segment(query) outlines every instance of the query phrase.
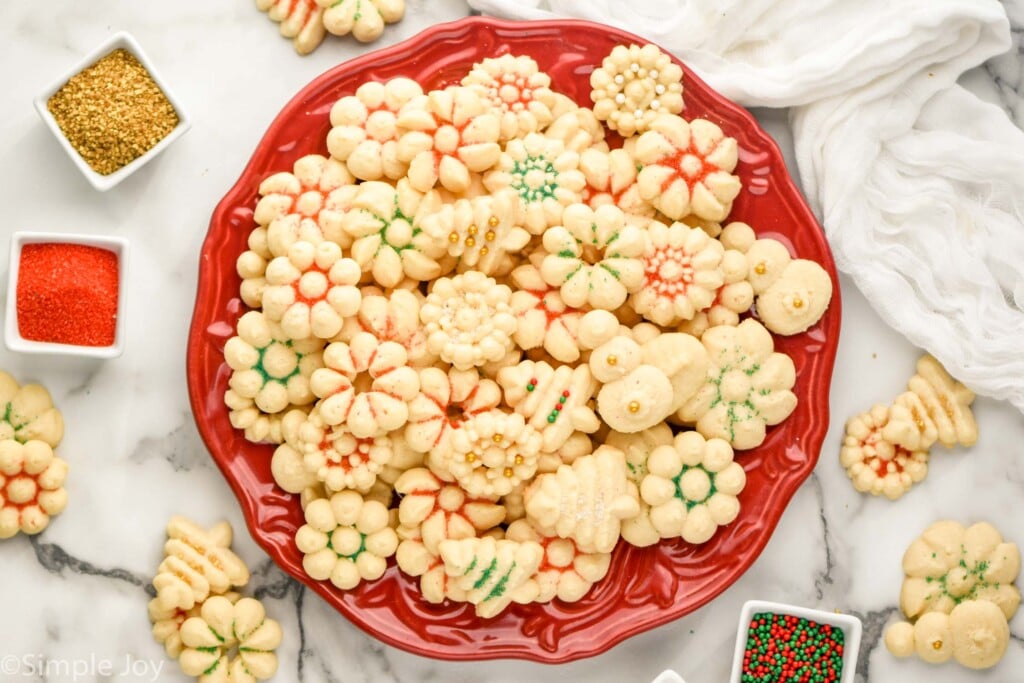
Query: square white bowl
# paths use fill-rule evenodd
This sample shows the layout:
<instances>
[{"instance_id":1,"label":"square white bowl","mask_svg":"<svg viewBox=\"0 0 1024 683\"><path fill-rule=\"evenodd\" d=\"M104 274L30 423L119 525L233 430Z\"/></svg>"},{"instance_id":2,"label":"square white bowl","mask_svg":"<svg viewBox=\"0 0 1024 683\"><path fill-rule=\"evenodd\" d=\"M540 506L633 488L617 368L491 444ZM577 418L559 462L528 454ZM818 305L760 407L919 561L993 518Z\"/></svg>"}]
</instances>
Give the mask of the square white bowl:
<instances>
[{"instance_id":1,"label":"square white bowl","mask_svg":"<svg viewBox=\"0 0 1024 683\"><path fill-rule=\"evenodd\" d=\"M796 617L842 629L844 636L842 666L839 683L854 683L862 630L862 625L860 619L852 615L813 609L780 603L753 600L746 602L741 610L730 683L740 683L742 675L743 657L747 640L749 624L755 614L765 612Z\"/></svg>"},{"instance_id":2,"label":"square white bowl","mask_svg":"<svg viewBox=\"0 0 1024 683\"><path fill-rule=\"evenodd\" d=\"M165 149L191 127L191 121L179 102L134 38L126 32L122 31L115 34L90 53L51 85L47 90L34 99L34 105L39 115L86 178L99 191L109 190L140 168ZM178 125L146 153L109 175L103 175L92 169L67 139L47 107L48 100L67 83L71 77L81 72L118 48L123 48L135 56L144 67L175 109L179 119Z\"/></svg>"},{"instance_id":3,"label":"square white bowl","mask_svg":"<svg viewBox=\"0 0 1024 683\"><path fill-rule=\"evenodd\" d=\"M123 354L125 342L125 312L127 269L129 244L126 239L117 237L40 232L16 232L12 235L9 259L8 283L4 329L5 345L10 351L39 354L57 354L110 360ZM106 249L115 253L118 260L118 290L117 313L114 342L111 346L100 347L35 341L26 339L20 335L17 317L17 286L22 248L25 244L34 244L53 243L82 245Z\"/></svg>"}]
</instances>

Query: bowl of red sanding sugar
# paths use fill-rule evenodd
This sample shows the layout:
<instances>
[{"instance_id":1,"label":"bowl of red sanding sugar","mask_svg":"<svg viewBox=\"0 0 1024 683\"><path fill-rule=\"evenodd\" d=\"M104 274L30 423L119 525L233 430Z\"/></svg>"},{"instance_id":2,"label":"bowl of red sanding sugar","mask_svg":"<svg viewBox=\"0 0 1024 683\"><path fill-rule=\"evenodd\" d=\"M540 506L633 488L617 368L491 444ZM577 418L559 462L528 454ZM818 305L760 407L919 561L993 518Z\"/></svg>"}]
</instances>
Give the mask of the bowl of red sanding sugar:
<instances>
[{"instance_id":1,"label":"bowl of red sanding sugar","mask_svg":"<svg viewBox=\"0 0 1024 683\"><path fill-rule=\"evenodd\" d=\"M739 621L732 673L728 683L854 683L862 629L861 619L852 615L765 601L749 601L744 604Z\"/></svg>"},{"instance_id":2,"label":"bowl of red sanding sugar","mask_svg":"<svg viewBox=\"0 0 1024 683\"><path fill-rule=\"evenodd\" d=\"M12 351L28 353L59 354L98 358L113 358L122 354L124 349L125 266L128 253L128 240L116 237L30 232L17 232L12 236L5 327L5 345Z\"/></svg>"}]
</instances>

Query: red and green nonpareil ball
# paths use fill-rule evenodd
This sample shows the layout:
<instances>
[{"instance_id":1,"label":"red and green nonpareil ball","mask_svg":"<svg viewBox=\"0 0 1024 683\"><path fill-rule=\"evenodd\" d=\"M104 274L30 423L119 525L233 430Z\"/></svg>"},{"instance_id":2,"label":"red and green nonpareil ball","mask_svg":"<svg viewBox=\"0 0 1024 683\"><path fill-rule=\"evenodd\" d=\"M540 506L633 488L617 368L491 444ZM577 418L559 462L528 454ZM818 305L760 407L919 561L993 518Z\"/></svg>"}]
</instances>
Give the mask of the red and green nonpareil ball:
<instances>
[{"instance_id":1,"label":"red and green nonpareil ball","mask_svg":"<svg viewBox=\"0 0 1024 683\"><path fill-rule=\"evenodd\" d=\"M842 673L844 645L843 629L793 616L765 612L755 614L748 628L740 683L834 683L839 681Z\"/></svg>"}]
</instances>

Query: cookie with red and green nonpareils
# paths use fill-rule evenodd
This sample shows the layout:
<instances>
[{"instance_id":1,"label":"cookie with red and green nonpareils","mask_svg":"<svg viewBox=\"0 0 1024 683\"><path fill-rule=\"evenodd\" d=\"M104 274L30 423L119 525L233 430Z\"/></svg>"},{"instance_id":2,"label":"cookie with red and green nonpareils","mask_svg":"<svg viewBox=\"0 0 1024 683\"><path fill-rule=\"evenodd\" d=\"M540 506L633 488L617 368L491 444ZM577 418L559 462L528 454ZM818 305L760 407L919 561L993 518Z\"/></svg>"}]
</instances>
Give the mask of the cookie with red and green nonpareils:
<instances>
[{"instance_id":1,"label":"cookie with red and green nonpareils","mask_svg":"<svg viewBox=\"0 0 1024 683\"><path fill-rule=\"evenodd\" d=\"M738 149L736 139L726 136L716 124L703 119L696 119L690 122L672 114L661 114L654 119L649 130L638 139L635 152L637 161L643 166L637 180L641 197L671 219L678 220L690 213L707 220L721 221L728 215L741 188L740 178L732 174L738 159Z\"/></svg>"},{"instance_id":2,"label":"cookie with red and green nonpareils","mask_svg":"<svg viewBox=\"0 0 1024 683\"><path fill-rule=\"evenodd\" d=\"M0 539L11 538L19 532L30 535L38 534L47 527L52 516L60 514L66 508L68 497L63 486L69 468L63 460L54 456L53 450L46 442L30 440L23 443L10 439L0 440Z\"/></svg>"},{"instance_id":3,"label":"cookie with red and green nonpareils","mask_svg":"<svg viewBox=\"0 0 1024 683\"><path fill-rule=\"evenodd\" d=\"M550 87L551 81L549 76L539 70L535 61L529 57L507 54L496 58L487 58L475 64L472 69L462 80L462 85L472 88L484 95L498 114L502 141L520 137L532 132L538 132L553 121L556 98Z\"/></svg>"},{"instance_id":4,"label":"cookie with red and green nonpareils","mask_svg":"<svg viewBox=\"0 0 1024 683\"><path fill-rule=\"evenodd\" d=\"M754 615L748 627L740 683L788 683L792 681L805 681L809 683L837 683L842 677L845 634L841 628L793 616L763 612Z\"/></svg>"},{"instance_id":5,"label":"cookie with red and green nonpareils","mask_svg":"<svg viewBox=\"0 0 1024 683\"><path fill-rule=\"evenodd\" d=\"M592 433L598 431L601 423L590 404L598 385L587 365L554 367L546 362L525 360L515 366L502 369L497 376L497 380L504 390L505 403L527 419L529 424L541 434L543 440L542 451L555 452L577 431Z\"/></svg>"}]
</instances>

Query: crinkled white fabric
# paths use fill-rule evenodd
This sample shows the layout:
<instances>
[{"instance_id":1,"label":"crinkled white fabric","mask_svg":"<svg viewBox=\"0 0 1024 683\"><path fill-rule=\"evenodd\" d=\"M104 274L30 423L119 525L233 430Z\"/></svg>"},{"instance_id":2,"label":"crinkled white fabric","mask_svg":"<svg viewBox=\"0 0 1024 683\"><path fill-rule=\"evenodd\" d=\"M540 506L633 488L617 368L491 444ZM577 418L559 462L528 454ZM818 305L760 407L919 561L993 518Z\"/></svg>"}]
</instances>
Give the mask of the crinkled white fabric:
<instances>
[{"instance_id":1,"label":"crinkled white fabric","mask_svg":"<svg viewBox=\"0 0 1024 683\"><path fill-rule=\"evenodd\" d=\"M1008 400L1024 411L1024 135L998 107L983 102L955 83L965 71L1010 48L1009 25L1003 7L995 0L649 0L630 4L605 0L468 0L473 8L502 17L535 19L568 16L606 23L640 35L675 53L718 91L747 106L790 107L798 166L807 197L824 226L840 269L848 273L882 317L911 341L936 356L952 374L979 393ZM1024 13L1024 0L1009 0L1017 6Z\"/></svg>"}]
</instances>

